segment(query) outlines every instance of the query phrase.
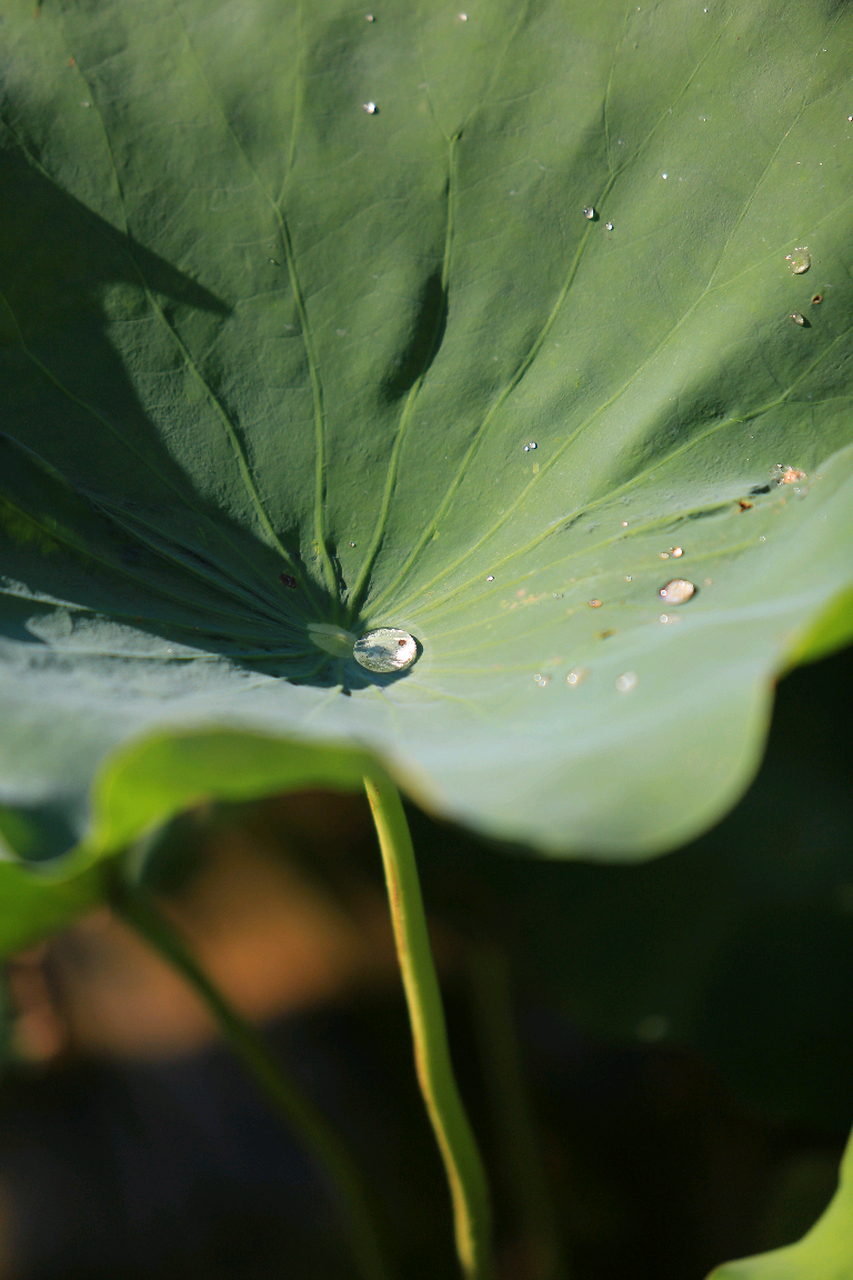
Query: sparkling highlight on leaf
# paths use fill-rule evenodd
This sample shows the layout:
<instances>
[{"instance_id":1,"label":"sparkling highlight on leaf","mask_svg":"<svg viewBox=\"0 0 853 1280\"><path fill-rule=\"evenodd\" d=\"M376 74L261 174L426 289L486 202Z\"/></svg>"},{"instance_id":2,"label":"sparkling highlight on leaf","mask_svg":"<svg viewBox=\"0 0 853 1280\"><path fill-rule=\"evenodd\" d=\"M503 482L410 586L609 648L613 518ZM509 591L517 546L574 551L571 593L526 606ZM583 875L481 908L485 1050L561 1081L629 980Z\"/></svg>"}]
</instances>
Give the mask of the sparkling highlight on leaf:
<instances>
[{"instance_id":1,"label":"sparkling highlight on leaf","mask_svg":"<svg viewBox=\"0 0 853 1280\"><path fill-rule=\"evenodd\" d=\"M371 672L388 674L405 670L413 664L418 656L418 645L413 636L403 630L392 628L379 628L368 632L357 640L353 647L353 656L360 665Z\"/></svg>"}]
</instances>

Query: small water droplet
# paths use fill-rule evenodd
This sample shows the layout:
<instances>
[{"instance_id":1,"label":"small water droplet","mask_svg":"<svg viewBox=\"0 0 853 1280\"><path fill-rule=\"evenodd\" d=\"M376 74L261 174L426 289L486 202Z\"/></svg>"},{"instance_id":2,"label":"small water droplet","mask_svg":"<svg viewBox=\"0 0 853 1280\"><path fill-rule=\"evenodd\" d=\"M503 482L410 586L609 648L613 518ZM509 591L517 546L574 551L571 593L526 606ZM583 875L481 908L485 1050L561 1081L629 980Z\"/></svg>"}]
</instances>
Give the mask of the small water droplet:
<instances>
[{"instance_id":1,"label":"small water droplet","mask_svg":"<svg viewBox=\"0 0 853 1280\"><path fill-rule=\"evenodd\" d=\"M628 521L622 521L622 526L623 528L627 528L629 523Z\"/></svg>"},{"instance_id":2,"label":"small water droplet","mask_svg":"<svg viewBox=\"0 0 853 1280\"><path fill-rule=\"evenodd\" d=\"M671 553L667 552L662 552L660 553L659 554L659 558L664 559L668 559Z\"/></svg>"},{"instance_id":3,"label":"small water droplet","mask_svg":"<svg viewBox=\"0 0 853 1280\"><path fill-rule=\"evenodd\" d=\"M800 326L806 326L807 322L804 316L800 313L795 311L790 313L790 319Z\"/></svg>"},{"instance_id":4,"label":"small water droplet","mask_svg":"<svg viewBox=\"0 0 853 1280\"><path fill-rule=\"evenodd\" d=\"M537 674L533 677L536 683L539 687L546 687L550 683L551 679L550 675Z\"/></svg>"},{"instance_id":5,"label":"small water droplet","mask_svg":"<svg viewBox=\"0 0 853 1280\"><path fill-rule=\"evenodd\" d=\"M82 101L80 104L81 107L86 108L90 108L91 104L89 101Z\"/></svg>"},{"instance_id":6,"label":"small water droplet","mask_svg":"<svg viewBox=\"0 0 853 1280\"><path fill-rule=\"evenodd\" d=\"M593 206L587 206L583 208L583 216L588 220L594 220L596 216L596 212Z\"/></svg>"},{"instance_id":7,"label":"small water droplet","mask_svg":"<svg viewBox=\"0 0 853 1280\"><path fill-rule=\"evenodd\" d=\"M680 558L683 554L683 549L680 547L675 547L670 549L670 555L674 558Z\"/></svg>"},{"instance_id":8,"label":"small water droplet","mask_svg":"<svg viewBox=\"0 0 853 1280\"><path fill-rule=\"evenodd\" d=\"M573 668L567 673L566 680L567 685L571 687L575 687L584 681L590 673L588 668L580 666Z\"/></svg>"},{"instance_id":9,"label":"small water droplet","mask_svg":"<svg viewBox=\"0 0 853 1280\"><path fill-rule=\"evenodd\" d=\"M598 608L602 606L603 601L597 598L589 599L589 607L594 608Z\"/></svg>"},{"instance_id":10,"label":"small water droplet","mask_svg":"<svg viewBox=\"0 0 853 1280\"><path fill-rule=\"evenodd\" d=\"M766 539L765 535L760 535L758 539L760 543L762 543L766 541Z\"/></svg>"},{"instance_id":11,"label":"small water droplet","mask_svg":"<svg viewBox=\"0 0 853 1280\"><path fill-rule=\"evenodd\" d=\"M363 104L363 110L369 115L373 115L378 114L378 105L374 102L371 101Z\"/></svg>"},{"instance_id":12,"label":"small water droplet","mask_svg":"<svg viewBox=\"0 0 853 1280\"><path fill-rule=\"evenodd\" d=\"M677 624L681 622L681 618L676 615L661 614L659 620L663 624Z\"/></svg>"},{"instance_id":13,"label":"small water droplet","mask_svg":"<svg viewBox=\"0 0 853 1280\"><path fill-rule=\"evenodd\" d=\"M461 12L459 16L460 21L464 22L468 22L468 17L467 13Z\"/></svg>"},{"instance_id":14,"label":"small water droplet","mask_svg":"<svg viewBox=\"0 0 853 1280\"><path fill-rule=\"evenodd\" d=\"M638 677L636 673L632 671L627 671L618 677L615 682L615 687L618 692L628 692L634 689L638 682Z\"/></svg>"},{"instance_id":15,"label":"small water droplet","mask_svg":"<svg viewBox=\"0 0 853 1280\"><path fill-rule=\"evenodd\" d=\"M614 225L612 222L608 221L605 225L606 230L609 231L613 231L614 227Z\"/></svg>"},{"instance_id":16,"label":"small water droplet","mask_svg":"<svg viewBox=\"0 0 853 1280\"><path fill-rule=\"evenodd\" d=\"M351 547L354 547L356 543L352 542L350 544Z\"/></svg>"},{"instance_id":17,"label":"small water droplet","mask_svg":"<svg viewBox=\"0 0 853 1280\"><path fill-rule=\"evenodd\" d=\"M791 272L796 275L807 273L811 265L811 257L808 248L805 246L795 247L792 253L786 255L785 260L789 265Z\"/></svg>"},{"instance_id":18,"label":"small water droplet","mask_svg":"<svg viewBox=\"0 0 853 1280\"><path fill-rule=\"evenodd\" d=\"M494 575L488 575L486 579L487 582L493 582L494 580Z\"/></svg>"},{"instance_id":19,"label":"small water droplet","mask_svg":"<svg viewBox=\"0 0 853 1280\"><path fill-rule=\"evenodd\" d=\"M372 13L365 14L365 19L368 23L372 23L376 20Z\"/></svg>"},{"instance_id":20,"label":"small water droplet","mask_svg":"<svg viewBox=\"0 0 853 1280\"><path fill-rule=\"evenodd\" d=\"M662 172L662 177L664 180L668 179L668 173L664 172L663 174Z\"/></svg>"},{"instance_id":21,"label":"small water droplet","mask_svg":"<svg viewBox=\"0 0 853 1280\"><path fill-rule=\"evenodd\" d=\"M673 579L660 589L659 595L669 603L677 605L688 601L695 593L695 584L683 579Z\"/></svg>"},{"instance_id":22,"label":"small water droplet","mask_svg":"<svg viewBox=\"0 0 853 1280\"><path fill-rule=\"evenodd\" d=\"M794 467L778 464L773 469L772 475L777 485L789 485L807 479L807 474L803 470Z\"/></svg>"},{"instance_id":23,"label":"small water droplet","mask_svg":"<svg viewBox=\"0 0 853 1280\"><path fill-rule=\"evenodd\" d=\"M562 592L553 592L552 594L554 598L560 599L564 598L564 593Z\"/></svg>"},{"instance_id":24,"label":"small water droplet","mask_svg":"<svg viewBox=\"0 0 853 1280\"><path fill-rule=\"evenodd\" d=\"M389 673L404 670L414 662L418 655L417 641L407 632L394 628L379 628L367 632L357 640L353 646L353 656L360 665L370 671L378 673Z\"/></svg>"},{"instance_id":25,"label":"small water droplet","mask_svg":"<svg viewBox=\"0 0 853 1280\"><path fill-rule=\"evenodd\" d=\"M536 442L529 442L523 446L523 451L527 452L536 450L538 446Z\"/></svg>"}]
</instances>

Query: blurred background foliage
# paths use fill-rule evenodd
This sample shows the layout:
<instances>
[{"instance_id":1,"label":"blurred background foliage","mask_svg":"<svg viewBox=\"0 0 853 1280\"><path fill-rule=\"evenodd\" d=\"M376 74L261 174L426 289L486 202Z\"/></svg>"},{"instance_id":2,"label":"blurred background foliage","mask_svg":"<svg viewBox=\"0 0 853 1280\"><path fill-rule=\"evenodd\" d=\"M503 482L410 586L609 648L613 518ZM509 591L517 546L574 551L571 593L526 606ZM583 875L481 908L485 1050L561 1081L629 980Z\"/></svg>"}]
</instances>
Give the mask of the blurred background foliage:
<instances>
[{"instance_id":1,"label":"blurred background foliage","mask_svg":"<svg viewBox=\"0 0 853 1280\"><path fill-rule=\"evenodd\" d=\"M848 1010L853 964L853 808L849 714L853 689L853 649L788 675L780 686L767 756L754 784L727 820L683 850L640 866L542 862L523 849L489 845L413 809L410 816L446 992L456 1065L492 1170L498 1208L500 1280L539 1280L531 1248L520 1236L512 1164L500 1147L508 1126L492 1086L501 1053L482 1011L508 972L511 1012L568 1267L564 1273L587 1280L698 1280L724 1259L777 1246L800 1236L829 1201L853 1107L853 1045ZM347 1252L327 1190L296 1142L271 1119L182 983L103 911L10 965L6 1024L13 1053L0 1093L0 1275L30 1280L115 1276L200 1277L349 1276ZM254 1021L264 1023L277 1052L346 1135L377 1191L401 1277L455 1276L446 1191L413 1078L406 1013L400 996L370 816L359 798L309 793L250 805L203 808L173 822L134 870L158 894L224 990Z\"/></svg>"}]
</instances>

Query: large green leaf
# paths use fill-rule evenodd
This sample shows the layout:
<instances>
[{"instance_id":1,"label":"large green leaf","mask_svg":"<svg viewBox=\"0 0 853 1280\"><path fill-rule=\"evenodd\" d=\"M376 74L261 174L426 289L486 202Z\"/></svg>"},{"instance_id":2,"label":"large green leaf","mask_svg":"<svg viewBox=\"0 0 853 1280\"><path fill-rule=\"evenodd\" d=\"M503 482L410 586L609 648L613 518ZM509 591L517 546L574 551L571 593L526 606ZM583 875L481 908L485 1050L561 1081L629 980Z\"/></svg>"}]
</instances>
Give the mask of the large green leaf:
<instances>
[{"instance_id":1,"label":"large green leaf","mask_svg":"<svg viewBox=\"0 0 853 1280\"><path fill-rule=\"evenodd\" d=\"M634 856L672 846L710 822L743 790L760 757L776 671L850 635L853 523L850 316L853 16L837 2L627 5L610 0L502 0L463 13L437 0L393 0L371 15L336 0L181 0L12 0L3 13L0 193L3 551L0 796L13 849L44 855L81 840L102 852L193 796L294 785L288 768L257 771L256 735L317 742L339 764L354 745L383 757L408 790L438 812L538 848ZM399 677L376 677L319 646L384 624L409 630L422 646L418 662ZM143 736L175 784L160 806L131 803L136 740ZM235 736L199 778L181 779L181 742L218 726ZM141 816L113 827L89 799L91 778L127 743L108 771L114 804ZM688 602L671 606L658 593L674 577L699 588Z\"/></svg>"}]
</instances>

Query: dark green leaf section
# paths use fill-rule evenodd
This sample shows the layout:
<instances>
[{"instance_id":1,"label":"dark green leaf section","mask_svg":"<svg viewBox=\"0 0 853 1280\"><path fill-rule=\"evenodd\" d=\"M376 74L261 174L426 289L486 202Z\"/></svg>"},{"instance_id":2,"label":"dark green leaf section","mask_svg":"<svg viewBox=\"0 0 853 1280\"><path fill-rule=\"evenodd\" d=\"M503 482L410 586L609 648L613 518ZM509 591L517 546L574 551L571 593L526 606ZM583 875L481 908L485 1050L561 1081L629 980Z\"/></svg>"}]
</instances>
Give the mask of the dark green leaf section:
<instances>
[{"instance_id":1,"label":"dark green leaf section","mask_svg":"<svg viewBox=\"0 0 853 1280\"><path fill-rule=\"evenodd\" d=\"M17 0L4 13L0 110L0 803L18 812L39 857L81 841L103 853L162 817L112 755L215 730L236 735L198 778L193 752L173 759L175 794L232 795L226 757L254 737L315 744L325 762L314 781L338 786L341 752L375 753L436 812L545 851L638 858L673 846L714 820L745 787L761 755L775 673L850 636L853 522L850 334L853 152L850 9L829 3L637 5L504 0L463 16L448 5L391 0L373 20L335 0L281 6L276 0L62 0L39 7ZM372 676L328 642L378 625L404 628L419 640L421 658L400 676ZM255 760L251 795L292 775ZM659 595L674 577L696 587L683 605ZM806 245L810 270L794 275L789 257ZM97 798L113 777L109 819Z\"/></svg>"}]
</instances>

